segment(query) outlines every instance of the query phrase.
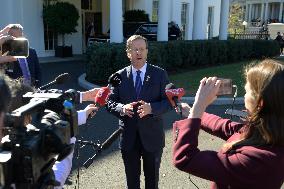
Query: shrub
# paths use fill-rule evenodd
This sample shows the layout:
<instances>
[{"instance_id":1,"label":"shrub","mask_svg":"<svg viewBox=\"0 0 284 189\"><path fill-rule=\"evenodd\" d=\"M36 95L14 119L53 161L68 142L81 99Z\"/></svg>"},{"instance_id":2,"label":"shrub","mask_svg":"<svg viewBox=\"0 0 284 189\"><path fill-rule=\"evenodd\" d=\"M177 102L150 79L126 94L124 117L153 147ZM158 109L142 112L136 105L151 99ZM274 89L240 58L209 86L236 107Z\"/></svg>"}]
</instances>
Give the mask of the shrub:
<instances>
[{"instance_id":1,"label":"shrub","mask_svg":"<svg viewBox=\"0 0 284 189\"><path fill-rule=\"evenodd\" d=\"M258 40L228 40L224 41L214 40L197 40L195 41L181 41L159 42L149 42L148 61L150 63L161 67L165 69L169 72L184 71L206 66L212 66L220 64L227 64L245 60L260 59L267 57L273 57L279 54L279 47L276 41ZM96 43L87 50L87 80L100 84L105 84L109 75L130 64L125 51L125 44L108 43L104 44L100 43Z\"/></svg>"}]
</instances>

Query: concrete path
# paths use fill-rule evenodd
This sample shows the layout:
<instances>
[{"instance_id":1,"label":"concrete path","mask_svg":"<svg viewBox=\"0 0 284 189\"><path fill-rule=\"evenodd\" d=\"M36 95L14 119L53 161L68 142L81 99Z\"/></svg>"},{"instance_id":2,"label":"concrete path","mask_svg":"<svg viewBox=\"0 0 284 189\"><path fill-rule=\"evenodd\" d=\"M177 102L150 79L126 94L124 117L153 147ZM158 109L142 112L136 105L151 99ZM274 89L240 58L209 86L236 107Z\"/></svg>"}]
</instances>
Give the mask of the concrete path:
<instances>
[{"instance_id":1,"label":"concrete path","mask_svg":"<svg viewBox=\"0 0 284 189\"><path fill-rule=\"evenodd\" d=\"M91 166L87 169L83 168L82 165L86 160L94 155L94 150L89 146L79 149L79 155L73 159L73 168L70 176L66 183L65 188L69 189L74 188L78 185L78 181L77 177L78 173L77 167L80 169L80 175L79 180L80 188L85 189L121 189L125 188L125 178L124 169L120 153L118 147L118 140L111 147L99 154ZM173 167L171 161L171 151L172 143L171 130L173 121L181 119L176 113L172 111L164 115L165 122L166 144L163 154L160 172L160 189L193 189L196 187L191 184L188 178L188 174L181 172ZM85 66L81 60L69 60L71 61L51 63L45 63L41 64L43 72L43 84L44 84L52 80L59 74L66 72L70 73L72 77L70 81L63 85L52 87L64 90L72 88L79 90L85 90L77 84L77 80L85 71ZM94 118L88 121L86 125L80 127L80 134L78 138L85 140L90 140L96 142L99 140L103 141L109 137L117 128L118 120L103 109L101 109ZM208 134L201 131L199 139L199 146L201 150L217 150L222 146L223 141ZM208 112L223 116L226 109L231 107L230 105L220 105L216 106L211 106L208 108ZM201 189L209 188L210 182L206 180L191 176L191 178L196 185ZM144 184L143 173L141 176L141 188L144 188ZM243 105L237 105L235 109L243 109ZM86 103L77 107L82 108L86 106Z\"/></svg>"}]
</instances>

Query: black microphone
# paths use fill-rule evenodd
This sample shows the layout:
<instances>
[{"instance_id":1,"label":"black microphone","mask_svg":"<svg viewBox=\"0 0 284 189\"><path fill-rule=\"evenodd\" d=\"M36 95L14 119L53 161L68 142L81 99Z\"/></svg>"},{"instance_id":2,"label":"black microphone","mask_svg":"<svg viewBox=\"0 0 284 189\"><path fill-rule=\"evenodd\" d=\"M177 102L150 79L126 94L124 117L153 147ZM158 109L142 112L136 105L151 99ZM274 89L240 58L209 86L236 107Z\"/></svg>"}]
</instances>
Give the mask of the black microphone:
<instances>
[{"instance_id":1,"label":"black microphone","mask_svg":"<svg viewBox=\"0 0 284 189\"><path fill-rule=\"evenodd\" d=\"M108 88L112 87L116 87L120 85L121 83L121 75L119 73L115 73L111 75L108 79L108 86L107 86Z\"/></svg>"},{"instance_id":2,"label":"black microphone","mask_svg":"<svg viewBox=\"0 0 284 189\"><path fill-rule=\"evenodd\" d=\"M113 133L112 134L109 138L102 143L101 149L103 150L108 148L119 136L122 132L123 130L120 126L119 129L118 129Z\"/></svg>"},{"instance_id":3,"label":"black microphone","mask_svg":"<svg viewBox=\"0 0 284 189\"><path fill-rule=\"evenodd\" d=\"M61 84L65 82L70 79L70 77L69 73L64 73L59 75L54 79L54 80L38 88L40 90L44 90L53 85L57 84Z\"/></svg>"}]
</instances>

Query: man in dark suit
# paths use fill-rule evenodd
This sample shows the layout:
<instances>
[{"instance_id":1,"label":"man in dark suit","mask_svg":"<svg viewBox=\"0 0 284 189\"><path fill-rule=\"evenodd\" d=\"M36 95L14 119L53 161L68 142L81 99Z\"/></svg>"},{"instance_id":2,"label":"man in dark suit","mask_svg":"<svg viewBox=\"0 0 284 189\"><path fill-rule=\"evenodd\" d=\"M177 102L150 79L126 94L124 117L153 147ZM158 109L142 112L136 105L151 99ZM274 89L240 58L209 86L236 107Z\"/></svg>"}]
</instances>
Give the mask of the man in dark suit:
<instances>
[{"instance_id":1,"label":"man in dark suit","mask_svg":"<svg viewBox=\"0 0 284 189\"><path fill-rule=\"evenodd\" d=\"M120 86L114 88L113 92L109 97L107 104L107 110L119 118L119 124L123 129L120 140L120 145L122 156L124 163L128 189L136 189L140 188L141 161L141 156L143 159L143 167L145 179L145 189L158 189L159 170L163 148L165 145L165 137L163 125L162 114L171 109L170 105L165 94L165 87L169 82L166 71L156 66L147 63L148 46L146 38L139 35L135 35L130 37L127 41L126 49L127 55L131 62L130 66L124 68L118 72L122 78Z\"/></svg>"},{"instance_id":2,"label":"man in dark suit","mask_svg":"<svg viewBox=\"0 0 284 189\"><path fill-rule=\"evenodd\" d=\"M9 62L8 69L6 69L6 74L13 79L23 78L24 83L30 85L37 87L39 87L41 83L41 71L39 63L37 54L35 50L31 48L29 48L29 56L26 58L19 58L15 61L10 63ZM19 24L11 24L10 27L8 34L14 37L18 38L23 36L23 27Z\"/></svg>"}]
</instances>

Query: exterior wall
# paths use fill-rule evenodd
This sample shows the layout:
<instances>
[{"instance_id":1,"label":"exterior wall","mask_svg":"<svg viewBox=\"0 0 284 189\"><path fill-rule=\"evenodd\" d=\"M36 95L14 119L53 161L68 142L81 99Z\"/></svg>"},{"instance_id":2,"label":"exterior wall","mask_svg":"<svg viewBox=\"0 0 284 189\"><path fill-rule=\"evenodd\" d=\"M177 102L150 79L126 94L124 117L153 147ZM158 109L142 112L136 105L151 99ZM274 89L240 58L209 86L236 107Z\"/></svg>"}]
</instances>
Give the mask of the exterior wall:
<instances>
[{"instance_id":1,"label":"exterior wall","mask_svg":"<svg viewBox=\"0 0 284 189\"><path fill-rule=\"evenodd\" d=\"M219 34L220 19L221 7L221 0L208 0L207 3L208 1L207 8L207 17L208 15L208 7L214 7L213 22L213 37L217 37Z\"/></svg>"},{"instance_id":2,"label":"exterior wall","mask_svg":"<svg viewBox=\"0 0 284 189\"><path fill-rule=\"evenodd\" d=\"M214 7L213 12L213 37L215 37L219 35L220 18L221 4L221 0L206 0L202 1L198 0L195 0L194 11L194 20L193 35L193 39L207 39L207 26L208 12L208 8L210 7ZM203 15L200 15L201 11Z\"/></svg>"},{"instance_id":3,"label":"exterior wall","mask_svg":"<svg viewBox=\"0 0 284 189\"><path fill-rule=\"evenodd\" d=\"M43 0L4 0L0 8L1 14L6 16L0 20L0 26L1 28L10 23L20 23L24 28L24 33L30 42L30 46L36 49L39 56L53 56L55 51L45 51L44 46L44 30L42 18L42 12ZM207 29L208 7L214 7L213 24L213 37L219 35L220 16L221 6L221 0L170 0L170 8L168 12L168 22L174 21L181 27L181 7L182 3L188 3L187 24L185 39L189 40L194 39L207 39ZM65 35L65 41L66 45L72 45L74 54L82 54L83 43L82 34L82 21L81 0L67 0L71 3L75 5L78 10L80 17L78 21L78 25L76 28L77 32L70 35ZM95 0L93 6L93 12L102 12L102 28L104 34L110 29L110 0ZM126 5L127 9L141 9L146 11L151 19L152 13L152 8L153 0L126 0ZM249 2L261 2L256 0L246 0ZM61 44L61 35L58 40L59 44ZM278 2L281 0L274 0L273 2ZM272 0L267 1L272 2Z\"/></svg>"}]
</instances>

